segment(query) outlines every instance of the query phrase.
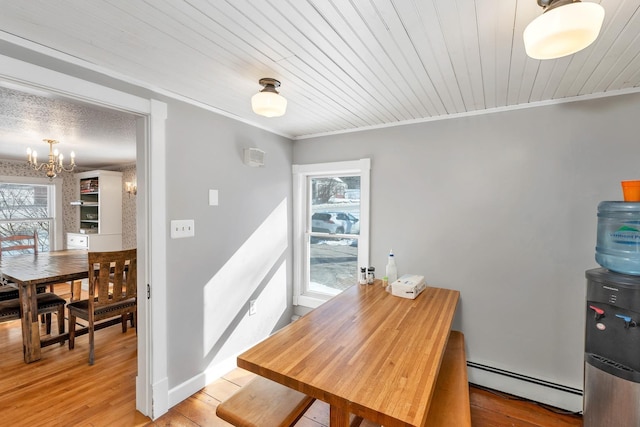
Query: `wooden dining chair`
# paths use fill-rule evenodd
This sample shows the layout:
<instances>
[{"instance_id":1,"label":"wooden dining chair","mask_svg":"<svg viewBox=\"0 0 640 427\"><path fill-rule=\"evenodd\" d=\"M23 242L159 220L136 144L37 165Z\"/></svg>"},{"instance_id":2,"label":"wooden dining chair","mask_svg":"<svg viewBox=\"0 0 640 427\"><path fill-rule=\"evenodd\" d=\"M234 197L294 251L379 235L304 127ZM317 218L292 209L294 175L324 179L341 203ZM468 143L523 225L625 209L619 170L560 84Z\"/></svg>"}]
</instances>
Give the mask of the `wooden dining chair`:
<instances>
[{"instance_id":1,"label":"wooden dining chair","mask_svg":"<svg viewBox=\"0 0 640 427\"><path fill-rule=\"evenodd\" d=\"M137 260L136 249L106 252L88 252L89 276L89 295L88 299L70 302L67 306L69 315L69 349L74 349L75 339L76 318L81 318L88 322L89 348L89 364L94 365L94 332L101 327L100 321L120 316L123 333L127 331L127 320L131 319L134 324L137 310ZM101 324L106 325L106 321Z\"/></svg>"},{"instance_id":2,"label":"wooden dining chair","mask_svg":"<svg viewBox=\"0 0 640 427\"><path fill-rule=\"evenodd\" d=\"M39 293L37 296L37 313L45 318L46 335L51 333L51 313L57 313L58 332L61 336L65 331L65 310L66 300L52 293ZM19 299L15 298L0 301L0 322L3 322L21 319L21 305ZM62 339L61 345L65 342Z\"/></svg>"},{"instance_id":3,"label":"wooden dining chair","mask_svg":"<svg viewBox=\"0 0 640 427\"><path fill-rule=\"evenodd\" d=\"M17 288L13 286L4 278L0 278L0 301L10 300L18 298L19 294Z\"/></svg>"},{"instance_id":4,"label":"wooden dining chair","mask_svg":"<svg viewBox=\"0 0 640 427\"><path fill-rule=\"evenodd\" d=\"M31 234L17 234L5 236L0 236L0 256L2 256L3 252L19 251L23 251L27 250L37 254L38 250L38 236L36 230Z\"/></svg>"},{"instance_id":5,"label":"wooden dining chair","mask_svg":"<svg viewBox=\"0 0 640 427\"><path fill-rule=\"evenodd\" d=\"M34 253L38 253L38 240L37 231L32 234L20 234L5 236L0 236L0 258L4 252L23 251L30 251ZM8 285L3 279L0 283L0 301L6 300L17 299L18 297L18 292L17 288Z\"/></svg>"}]
</instances>

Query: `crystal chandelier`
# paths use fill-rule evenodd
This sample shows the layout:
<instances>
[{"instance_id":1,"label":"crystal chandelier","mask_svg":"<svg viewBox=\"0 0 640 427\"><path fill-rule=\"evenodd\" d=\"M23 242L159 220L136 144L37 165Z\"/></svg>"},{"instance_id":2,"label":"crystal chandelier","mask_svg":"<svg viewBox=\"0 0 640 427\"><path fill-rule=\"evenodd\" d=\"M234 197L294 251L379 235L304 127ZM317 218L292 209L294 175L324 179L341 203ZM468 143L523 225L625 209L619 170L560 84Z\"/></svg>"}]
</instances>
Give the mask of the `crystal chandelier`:
<instances>
[{"instance_id":1,"label":"crystal chandelier","mask_svg":"<svg viewBox=\"0 0 640 427\"><path fill-rule=\"evenodd\" d=\"M53 144L57 144L58 140L48 139L44 139L43 141L49 144L49 157L47 163L38 164L37 157L37 151L32 151L30 147L27 150L28 163L31 167L33 169L37 171L44 170L46 174L51 180L63 171L68 172L73 171L76 165L75 162L75 154L72 150L70 154L71 160L69 165L65 166L63 163L63 155L53 148Z\"/></svg>"}]
</instances>

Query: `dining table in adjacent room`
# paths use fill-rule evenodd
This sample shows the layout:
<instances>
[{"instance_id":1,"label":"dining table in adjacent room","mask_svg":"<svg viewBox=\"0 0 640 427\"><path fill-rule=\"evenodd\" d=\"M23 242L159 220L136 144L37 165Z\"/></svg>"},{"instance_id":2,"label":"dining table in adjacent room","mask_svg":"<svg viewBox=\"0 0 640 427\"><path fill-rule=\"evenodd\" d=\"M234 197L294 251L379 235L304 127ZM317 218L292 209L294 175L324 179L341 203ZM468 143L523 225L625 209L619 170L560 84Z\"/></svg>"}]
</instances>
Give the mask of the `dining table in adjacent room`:
<instances>
[{"instance_id":1,"label":"dining table in adjacent room","mask_svg":"<svg viewBox=\"0 0 640 427\"><path fill-rule=\"evenodd\" d=\"M388 427L399 426L424 426L459 298L459 291L429 286L413 300L390 295L377 279L372 285L354 285L238 356L237 361L238 366L330 404L330 427L348 427L351 414Z\"/></svg>"},{"instance_id":2,"label":"dining table in adjacent room","mask_svg":"<svg viewBox=\"0 0 640 427\"><path fill-rule=\"evenodd\" d=\"M57 336L41 340L40 336L36 294L38 287L65 282L74 282L88 277L88 259L86 250L62 250L9 256L0 258L0 273L4 280L18 287L20 302L22 310L21 316L24 356L24 360L27 364L41 359L41 347L59 342L66 336ZM80 294L79 286L71 294Z\"/></svg>"}]
</instances>

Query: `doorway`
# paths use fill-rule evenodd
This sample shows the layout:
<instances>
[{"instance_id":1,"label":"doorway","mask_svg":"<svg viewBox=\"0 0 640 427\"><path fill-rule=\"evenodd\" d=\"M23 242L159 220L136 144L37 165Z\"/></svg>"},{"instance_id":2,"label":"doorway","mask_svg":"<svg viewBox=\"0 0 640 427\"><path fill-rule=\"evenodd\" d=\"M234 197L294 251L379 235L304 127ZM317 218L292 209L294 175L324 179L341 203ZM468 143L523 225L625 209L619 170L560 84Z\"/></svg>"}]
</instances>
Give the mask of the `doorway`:
<instances>
[{"instance_id":1,"label":"doorway","mask_svg":"<svg viewBox=\"0 0 640 427\"><path fill-rule=\"evenodd\" d=\"M166 223L164 165L166 104L152 99L146 99L8 57L0 56L0 80L21 86L36 88L68 99L130 113L136 116L136 158L137 192L136 227L138 254L138 275L139 289L138 314L138 374L136 378L136 408L142 413L154 419L168 410L168 386L166 366L166 324L165 320L166 305L164 297L166 287L164 271L164 262L166 247L164 224ZM151 243L150 235L156 236ZM151 299L151 287L154 291Z\"/></svg>"}]
</instances>

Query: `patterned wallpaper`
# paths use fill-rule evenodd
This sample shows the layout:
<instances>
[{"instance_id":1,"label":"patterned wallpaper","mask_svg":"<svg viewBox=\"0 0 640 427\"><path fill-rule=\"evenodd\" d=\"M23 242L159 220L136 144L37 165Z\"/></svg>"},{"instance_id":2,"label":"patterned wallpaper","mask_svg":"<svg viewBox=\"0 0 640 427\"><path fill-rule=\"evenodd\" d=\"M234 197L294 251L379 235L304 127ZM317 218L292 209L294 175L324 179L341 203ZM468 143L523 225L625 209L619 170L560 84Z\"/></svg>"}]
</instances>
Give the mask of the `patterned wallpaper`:
<instances>
[{"instance_id":1,"label":"patterned wallpaper","mask_svg":"<svg viewBox=\"0 0 640 427\"><path fill-rule=\"evenodd\" d=\"M131 164L117 169L113 169L123 173L123 193L122 200L123 204L122 208L123 222L122 226L123 238L123 249L131 249L137 247L136 232L136 195L126 193L124 187L126 182L137 183L136 172L136 164Z\"/></svg>"},{"instance_id":2,"label":"patterned wallpaper","mask_svg":"<svg viewBox=\"0 0 640 427\"><path fill-rule=\"evenodd\" d=\"M123 249L135 248L137 244L136 237L136 196L126 193L124 187L124 182L136 182L136 164L117 166L109 169L119 171L123 173L122 199L123 245ZM78 215L79 211L77 207L71 206L71 201L78 199L79 189L74 173L63 172L57 176L63 179L62 192L62 205L64 230L65 236L67 232L78 232ZM27 167L26 161L22 162L0 160L0 176L43 177L43 173L35 171ZM75 172L85 172L82 169Z\"/></svg>"}]
</instances>

